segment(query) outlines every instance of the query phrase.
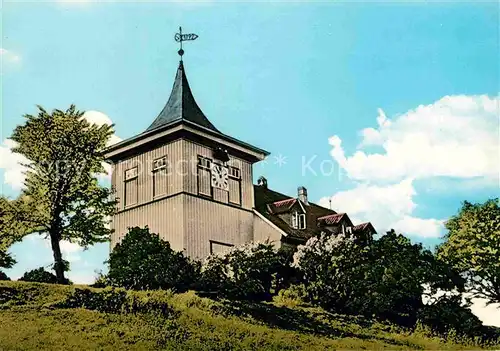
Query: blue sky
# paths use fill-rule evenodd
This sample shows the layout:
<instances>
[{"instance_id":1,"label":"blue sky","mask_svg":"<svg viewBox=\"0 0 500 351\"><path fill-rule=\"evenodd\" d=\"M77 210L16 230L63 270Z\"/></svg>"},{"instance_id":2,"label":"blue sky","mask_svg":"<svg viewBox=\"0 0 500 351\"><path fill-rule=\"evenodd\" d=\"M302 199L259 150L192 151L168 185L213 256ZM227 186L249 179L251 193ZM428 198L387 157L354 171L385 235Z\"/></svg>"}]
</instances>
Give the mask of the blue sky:
<instances>
[{"instance_id":1,"label":"blue sky","mask_svg":"<svg viewBox=\"0 0 500 351\"><path fill-rule=\"evenodd\" d=\"M81 110L103 112L114 123L117 137L127 138L143 131L155 118L168 98L178 62L178 47L172 38L179 26L200 36L198 40L185 44L185 68L195 97L208 118L223 132L272 152L267 163L255 166L254 176L265 175L272 189L293 195L298 185L307 186L311 200L345 211L356 221L371 220L379 231L392 227L407 234L415 241L433 248L443 233L443 221L459 209L463 200L481 201L498 196L498 96L499 86L498 7L496 3L322 3L306 4L278 3L270 4L164 3L23 2L12 1L2 3L2 114L0 175L3 195L16 196L20 170L9 150L8 138L16 125L23 122L22 115L36 112L35 105L63 109L74 103ZM105 243L83 251L75 245L65 244L63 250L72 263L71 279L82 282L90 282L107 257L108 247ZM51 263L51 251L44 241L36 237L30 237L11 248L19 263L7 273L16 278L27 270ZM285 156L286 163L279 166L274 156ZM303 167L310 160L311 169Z\"/></svg>"}]
</instances>

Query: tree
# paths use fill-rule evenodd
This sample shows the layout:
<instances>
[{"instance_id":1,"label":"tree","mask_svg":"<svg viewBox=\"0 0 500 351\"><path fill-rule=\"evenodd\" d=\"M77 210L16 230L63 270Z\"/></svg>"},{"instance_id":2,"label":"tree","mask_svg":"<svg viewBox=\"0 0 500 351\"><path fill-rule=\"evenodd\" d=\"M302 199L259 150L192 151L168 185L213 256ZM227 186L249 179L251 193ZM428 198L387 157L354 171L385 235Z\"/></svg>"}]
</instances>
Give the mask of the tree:
<instances>
[{"instance_id":1,"label":"tree","mask_svg":"<svg viewBox=\"0 0 500 351\"><path fill-rule=\"evenodd\" d=\"M419 320L433 331L440 334L447 334L454 331L458 334L472 338L480 336L486 339L486 330L477 316L473 314L469 307L470 302L464 302L461 295L442 295L430 304L424 305L419 312Z\"/></svg>"},{"instance_id":2,"label":"tree","mask_svg":"<svg viewBox=\"0 0 500 351\"><path fill-rule=\"evenodd\" d=\"M10 279L4 272L0 271L0 281L10 281Z\"/></svg>"},{"instance_id":3,"label":"tree","mask_svg":"<svg viewBox=\"0 0 500 351\"><path fill-rule=\"evenodd\" d=\"M50 114L38 105L39 115L25 115L26 123L16 127L11 137L17 144L13 151L21 154L28 160L25 185L20 197L8 206L7 216L13 221L8 228L0 227L3 235L23 236L34 232L50 237L54 260L54 269L59 283L65 283L64 272L67 268L67 263L63 260L60 247L60 240L75 242L84 247L108 240L111 230L106 226L108 217L115 211L115 202L111 197L111 190L99 185L96 175L104 172L102 151L113 132L111 126L107 125L98 126L90 123L83 118L83 114L72 105L67 111L55 110ZM23 207L15 207L20 203Z\"/></svg>"},{"instance_id":4,"label":"tree","mask_svg":"<svg viewBox=\"0 0 500 351\"><path fill-rule=\"evenodd\" d=\"M459 275L449 267L438 260L432 252L423 248L422 244L412 244L408 238L391 230L379 239L374 241L368 252L367 271L364 285L367 296L361 300L364 304L358 308L366 314L371 314L383 319L389 319L401 325L411 326L416 322L418 312L423 306L422 297L427 287L427 294L433 296L439 291L461 290L463 286L463 281Z\"/></svg>"},{"instance_id":5,"label":"tree","mask_svg":"<svg viewBox=\"0 0 500 351\"><path fill-rule=\"evenodd\" d=\"M439 258L450 264L462 273L467 281L467 290L475 297L487 299L491 303L500 303L500 211L498 199L491 199L482 204L472 204L466 201L457 215L449 219L446 223L447 233L443 244L438 249Z\"/></svg>"},{"instance_id":6,"label":"tree","mask_svg":"<svg viewBox=\"0 0 500 351\"><path fill-rule=\"evenodd\" d=\"M52 273L45 270L43 266L38 268L24 273L24 275L18 280L23 281L30 282L49 283L53 284L58 283L58 280L56 276ZM71 284L70 280L65 279L65 284Z\"/></svg>"},{"instance_id":7,"label":"tree","mask_svg":"<svg viewBox=\"0 0 500 351\"><path fill-rule=\"evenodd\" d=\"M421 244L412 244L409 239L392 230L369 245L361 243L354 238L341 235L331 235L323 234L319 237L311 238L304 246L300 246L294 257L294 264L303 274L304 285L310 301L336 312L352 314L361 314L382 319L388 319L401 325L411 326L416 322L419 309L423 306L422 299L425 287L429 288L429 293L434 294L438 289L445 290L460 289L462 281L459 275L437 259L429 250L425 250Z\"/></svg>"},{"instance_id":8,"label":"tree","mask_svg":"<svg viewBox=\"0 0 500 351\"><path fill-rule=\"evenodd\" d=\"M147 227L143 228L136 227L130 228L123 240L114 247L107 262L110 266L106 281L111 285L137 290L170 289L181 292L187 290L198 280L199 272L199 265L191 261L180 252L174 251L168 242L163 240L156 233L151 233Z\"/></svg>"},{"instance_id":9,"label":"tree","mask_svg":"<svg viewBox=\"0 0 500 351\"><path fill-rule=\"evenodd\" d=\"M21 196L14 200L10 200L4 197L0 197L0 268L11 268L16 262L12 256L7 251L10 246L14 243L21 240L25 234L30 232L36 228L36 221L39 220L38 215L38 211L36 211L36 205L32 199L26 196Z\"/></svg>"}]
</instances>

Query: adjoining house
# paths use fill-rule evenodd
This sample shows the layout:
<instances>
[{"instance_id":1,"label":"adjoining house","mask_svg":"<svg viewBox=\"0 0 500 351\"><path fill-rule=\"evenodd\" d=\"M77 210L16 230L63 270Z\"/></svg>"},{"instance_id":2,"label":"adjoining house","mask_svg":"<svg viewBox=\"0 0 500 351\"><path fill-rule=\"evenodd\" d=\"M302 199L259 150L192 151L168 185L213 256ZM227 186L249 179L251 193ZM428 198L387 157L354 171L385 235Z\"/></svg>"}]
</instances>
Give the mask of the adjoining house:
<instances>
[{"instance_id":1,"label":"adjoining house","mask_svg":"<svg viewBox=\"0 0 500 351\"><path fill-rule=\"evenodd\" d=\"M109 147L105 154L107 160L112 166L112 185L118 200L117 212L112 219L113 234L111 240L112 247L122 239L130 226L147 226L178 250L193 258L203 258L214 252L220 252L232 246L253 241L269 239L278 246L303 244L311 237L322 232L334 234L343 233L369 237L376 232L370 222L354 226L347 215L319 206L308 201L306 188L299 187L297 197L283 195L268 188L266 179L261 178L256 186L252 182L253 165L268 156L269 152L223 133L212 124L198 106L192 94L181 58L170 96L163 110L144 132Z\"/></svg>"},{"instance_id":2,"label":"adjoining house","mask_svg":"<svg viewBox=\"0 0 500 351\"><path fill-rule=\"evenodd\" d=\"M346 213L339 213L308 201L307 189L302 186L298 187L297 196L291 197L269 189L267 179L260 177L258 184L254 186L255 204L254 214L262 220L275 231L270 230L265 226L258 222L254 229L254 240L260 240L268 238L283 245L291 245L295 246L303 244L312 237L324 233L333 235L342 234L350 235L367 242L371 240L376 231L370 222L364 223L354 226Z\"/></svg>"}]
</instances>

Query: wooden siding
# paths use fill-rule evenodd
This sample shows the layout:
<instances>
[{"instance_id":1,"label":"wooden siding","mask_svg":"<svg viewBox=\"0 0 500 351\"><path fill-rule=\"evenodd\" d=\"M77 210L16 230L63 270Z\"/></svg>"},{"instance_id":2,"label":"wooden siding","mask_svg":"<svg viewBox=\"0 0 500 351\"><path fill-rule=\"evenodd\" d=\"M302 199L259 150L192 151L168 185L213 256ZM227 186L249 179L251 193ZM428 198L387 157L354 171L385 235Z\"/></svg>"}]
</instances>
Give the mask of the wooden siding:
<instances>
[{"instance_id":1,"label":"wooden siding","mask_svg":"<svg viewBox=\"0 0 500 351\"><path fill-rule=\"evenodd\" d=\"M205 196L212 197L211 176L210 170L204 168L198 167L198 175L197 173L198 181L197 186L198 190L198 194Z\"/></svg>"},{"instance_id":2,"label":"wooden siding","mask_svg":"<svg viewBox=\"0 0 500 351\"><path fill-rule=\"evenodd\" d=\"M126 233L128 227L132 227L136 226L143 227L147 225L151 232L158 233L161 238L169 242L174 250L180 251L184 250L183 239L183 195L178 195L151 203L146 205L137 207L115 214L112 223L112 228L114 231L111 241L111 247L121 240Z\"/></svg>"},{"instance_id":3,"label":"wooden siding","mask_svg":"<svg viewBox=\"0 0 500 351\"><path fill-rule=\"evenodd\" d=\"M124 176L125 170L138 166L138 188L139 188L137 205L153 200L153 178L152 174L153 164L153 160L165 156L167 157L167 162L171 165L167 179L168 188L165 194L168 195L177 193L182 191L183 176L181 172L176 171L177 164L177 160L181 160L183 155L183 140L177 140L168 144L157 147L140 155L135 156L125 160L120 161L113 165L113 174L112 179L113 183L119 203L117 208L120 210L124 208Z\"/></svg>"},{"instance_id":4,"label":"wooden siding","mask_svg":"<svg viewBox=\"0 0 500 351\"><path fill-rule=\"evenodd\" d=\"M185 237L184 237L186 252L190 257L197 258L204 258L210 254L210 240L227 244L237 245L253 241L253 213L248 211L189 195L184 195L184 212L185 216L184 221Z\"/></svg>"},{"instance_id":5,"label":"wooden siding","mask_svg":"<svg viewBox=\"0 0 500 351\"><path fill-rule=\"evenodd\" d=\"M229 202L233 204L241 205L241 189L240 181L239 179L229 178Z\"/></svg>"},{"instance_id":6,"label":"wooden siding","mask_svg":"<svg viewBox=\"0 0 500 351\"><path fill-rule=\"evenodd\" d=\"M124 186L124 190L123 194L124 194L123 200L124 204L125 207L137 204L138 198L138 179L136 178L134 179L125 181L123 185Z\"/></svg>"},{"instance_id":7,"label":"wooden siding","mask_svg":"<svg viewBox=\"0 0 500 351\"><path fill-rule=\"evenodd\" d=\"M234 139L231 141L227 140L224 136L219 136L208 133L202 132L197 129L182 124L157 133L149 133L148 137L140 138L135 137L118 143L110 147L105 154L106 159L119 159L122 154L127 153L151 143L158 142L181 131L185 131L192 135L200 136L218 144L223 145L245 155L256 162L264 159L268 155L267 151L257 148L247 144Z\"/></svg>"},{"instance_id":8,"label":"wooden siding","mask_svg":"<svg viewBox=\"0 0 500 351\"><path fill-rule=\"evenodd\" d=\"M168 184L169 172L167 168L163 168L161 169L155 170L152 172L153 182L153 197L163 196L168 194Z\"/></svg>"},{"instance_id":9,"label":"wooden siding","mask_svg":"<svg viewBox=\"0 0 500 351\"><path fill-rule=\"evenodd\" d=\"M143 227L147 225L151 231L157 233L165 240L169 241L175 250L182 250L190 257L202 259L210 254L210 241L234 245L246 243L253 240L254 215L252 211L254 204L251 163L231 155L228 165L239 169L241 177L240 188L241 205L229 204L229 192L219 189L212 189L212 199L203 198L198 195L198 156L212 158L212 149L185 139L179 139L128 159L120 161L113 165L112 183L119 201L118 212L113 218L111 226L115 231L112 236L111 247L121 240L128 227L138 226ZM125 170L138 166L137 186L138 190L137 203L125 209L123 201L125 192L124 181ZM153 177L153 161L164 156L167 158L168 176L163 182ZM156 185L156 189L166 187L166 191L161 195L152 193Z\"/></svg>"},{"instance_id":10,"label":"wooden siding","mask_svg":"<svg viewBox=\"0 0 500 351\"><path fill-rule=\"evenodd\" d=\"M208 147L198 144L188 140L184 140L184 147L183 154L184 160L188 160L184 165L184 169L183 174L185 175L184 186L184 191L185 191L191 194L198 194L198 185L197 172L196 168L198 156L206 157L212 159L212 149ZM229 155L230 159L228 165L240 169L241 177L241 207L250 210L253 208L254 204L252 176L252 164L244 160ZM224 203L228 203L228 192L221 189L213 189L213 199Z\"/></svg>"},{"instance_id":11,"label":"wooden siding","mask_svg":"<svg viewBox=\"0 0 500 351\"><path fill-rule=\"evenodd\" d=\"M262 241L268 240L273 243L276 248L281 247L281 239L282 235L279 231L257 215L254 215L254 222L253 226L254 234L254 241L259 241L264 242Z\"/></svg>"}]
</instances>

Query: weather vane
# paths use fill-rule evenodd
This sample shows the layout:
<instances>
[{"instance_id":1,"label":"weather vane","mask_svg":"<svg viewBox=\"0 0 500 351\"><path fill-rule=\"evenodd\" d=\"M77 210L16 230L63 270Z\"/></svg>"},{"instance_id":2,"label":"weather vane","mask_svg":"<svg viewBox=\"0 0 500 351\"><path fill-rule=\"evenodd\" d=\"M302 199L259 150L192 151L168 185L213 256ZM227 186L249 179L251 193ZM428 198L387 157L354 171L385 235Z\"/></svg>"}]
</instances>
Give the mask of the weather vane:
<instances>
[{"instance_id":1,"label":"weather vane","mask_svg":"<svg viewBox=\"0 0 500 351\"><path fill-rule=\"evenodd\" d=\"M182 27L179 27L179 33L176 33L174 37L175 41L180 43L180 49L178 52L178 53L181 57L181 61L184 53L184 51L182 47L182 42L185 41L189 41L194 40L198 38L198 35L197 35L193 33L187 34L183 34L182 31Z\"/></svg>"}]
</instances>

